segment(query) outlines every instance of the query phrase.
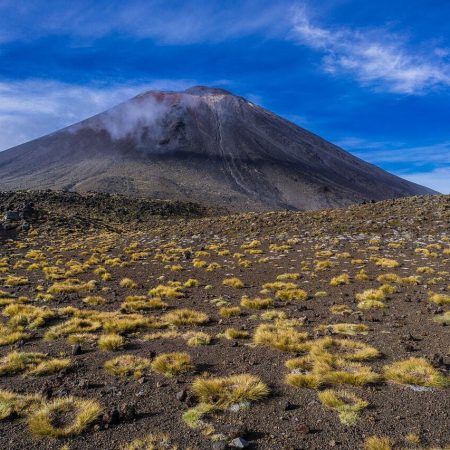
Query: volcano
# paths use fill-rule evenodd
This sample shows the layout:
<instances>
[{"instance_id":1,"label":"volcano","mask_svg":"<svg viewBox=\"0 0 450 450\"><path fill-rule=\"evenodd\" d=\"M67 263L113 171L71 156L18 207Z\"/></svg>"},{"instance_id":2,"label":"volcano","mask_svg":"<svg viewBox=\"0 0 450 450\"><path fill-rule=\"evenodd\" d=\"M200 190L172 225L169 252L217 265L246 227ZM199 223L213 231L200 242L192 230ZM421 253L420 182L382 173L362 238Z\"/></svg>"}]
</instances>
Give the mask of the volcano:
<instances>
[{"instance_id":1,"label":"volcano","mask_svg":"<svg viewBox=\"0 0 450 450\"><path fill-rule=\"evenodd\" d=\"M94 191L123 194L130 196L192 201L237 211L285 209L312 209L341 206L366 201L436 193L430 189L411 183L363 161L312 133L243 98L221 89L198 86L179 92L148 91L107 111L63 129L0 153L0 190L45 189L85 192Z\"/></svg>"}]
</instances>

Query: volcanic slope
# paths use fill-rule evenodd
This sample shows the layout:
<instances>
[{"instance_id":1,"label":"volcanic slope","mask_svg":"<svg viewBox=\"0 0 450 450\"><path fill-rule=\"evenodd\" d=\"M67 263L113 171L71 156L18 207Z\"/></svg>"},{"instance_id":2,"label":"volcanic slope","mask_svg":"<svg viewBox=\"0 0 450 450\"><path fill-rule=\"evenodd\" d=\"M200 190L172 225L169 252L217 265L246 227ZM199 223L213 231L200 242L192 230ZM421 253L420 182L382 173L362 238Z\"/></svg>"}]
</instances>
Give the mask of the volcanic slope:
<instances>
[{"instance_id":1,"label":"volcanic slope","mask_svg":"<svg viewBox=\"0 0 450 450\"><path fill-rule=\"evenodd\" d=\"M126 195L197 202L210 206L226 207L236 211L286 209L310 209L339 206L366 201L436 193L431 190L396 177L351 155L343 150L306 130L241 97L236 96L224 90L198 86L179 92L149 91L98 115L56 132L0 153L0 190L41 189L119 193Z\"/></svg>"}]
</instances>

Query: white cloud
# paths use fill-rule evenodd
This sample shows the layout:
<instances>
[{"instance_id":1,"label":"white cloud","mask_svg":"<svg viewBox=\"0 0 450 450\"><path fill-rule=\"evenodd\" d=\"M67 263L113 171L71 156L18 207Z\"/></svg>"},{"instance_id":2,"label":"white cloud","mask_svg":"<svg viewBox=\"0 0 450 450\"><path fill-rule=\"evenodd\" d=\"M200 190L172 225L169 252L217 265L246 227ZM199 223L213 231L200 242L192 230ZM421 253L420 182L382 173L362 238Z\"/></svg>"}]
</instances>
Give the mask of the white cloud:
<instances>
[{"instance_id":1,"label":"white cloud","mask_svg":"<svg viewBox=\"0 0 450 450\"><path fill-rule=\"evenodd\" d=\"M290 0L281 0L274 2L267 0L242 0L225 5L221 0L187 0L170 5L167 0L129 0L122 2L107 0L96 0L95 4L86 0L78 0L74 2L62 2L58 0L47 0L44 8L40 1L16 2L0 0L0 12L13 11L13 20L9 20L6 14L0 17L0 42L10 40L27 38L32 33L34 37L52 34L69 35L89 39L102 37L111 33L125 34L142 38L153 38L159 42L180 45L203 42L219 42L225 39L251 35L258 32L266 35L285 34Z\"/></svg>"},{"instance_id":2,"label":"white cloud","mask_svg":"<svg viewBox=\"0 0 450 450\"><path fill-rule=\"evenodd\" d=\"M387 29L352 29L345 27L326 28L314 24L306 7L302 7L297 12L294 19L294 37L298 43L306 46L319 52L323 55L322 64L325 71L333 74L346 73L352 74L361 84L373 86L379 89L402 94L421 94L437 87L450 85L450 68L445 62L446 55L441 48L436 48L426 54L414 49L410 50L406 41L403 36L391 32Z\"/></svg>"},{"instance_id":3,"label":"white cloud","mask_svg":"<svg viewBox=\"0 0 450 450\"><path fill-rule=\"evenodd\" d=\"M400 172L396 174L408 180L431 188L441 193L446 194L450 194L450 167L445 167L443 168L439 168L428 172L406 173L402 173Z\"/></svg>"},{"instance_id":4,"label":"white cloud","mask_svg":"<svg viewBox=\"0 0 450 450\"><path fill-rule=\"evenodd\" d=\"M69 125L101 112L144 91L152 89L164 89L173 90L184 89L197 83L189 80L160 80L149 83L136 85L121 85L109 87L101 86L80 86L51 81L30 80L22 82L0 83L0 147L0 151L25 142Z\"/></svg>"}]
</instances>

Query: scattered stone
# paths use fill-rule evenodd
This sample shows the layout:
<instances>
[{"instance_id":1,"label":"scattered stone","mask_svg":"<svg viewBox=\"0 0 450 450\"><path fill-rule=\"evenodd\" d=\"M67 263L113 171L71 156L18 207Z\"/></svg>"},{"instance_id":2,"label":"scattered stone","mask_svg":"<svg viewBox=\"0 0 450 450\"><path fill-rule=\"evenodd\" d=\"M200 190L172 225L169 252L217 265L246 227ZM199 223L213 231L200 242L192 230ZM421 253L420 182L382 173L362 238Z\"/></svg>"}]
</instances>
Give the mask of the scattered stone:
<instances>
[{"instance_id":1,"label":"scattered stone","mask_svg":"<svg viewBox=\"0 0 450 450\"><path fill-rule=\"evenodd\" d=\"M230 447L241 449L246 448L250 445L248 441L247 441L241 437L239 437L234 439L229 443Z\"/></svg>"},{"instance_id":2,"label":"scattered stone","mask_svg":"<svg viewBox=\"0 0 450 450\"><path fill-rule=\"evenodd\" d=\"M71 352L73 356L76 356L82 354L82 349L80 344L76 344L72 346L72 350Z\"/></svg>"}]
</instances>

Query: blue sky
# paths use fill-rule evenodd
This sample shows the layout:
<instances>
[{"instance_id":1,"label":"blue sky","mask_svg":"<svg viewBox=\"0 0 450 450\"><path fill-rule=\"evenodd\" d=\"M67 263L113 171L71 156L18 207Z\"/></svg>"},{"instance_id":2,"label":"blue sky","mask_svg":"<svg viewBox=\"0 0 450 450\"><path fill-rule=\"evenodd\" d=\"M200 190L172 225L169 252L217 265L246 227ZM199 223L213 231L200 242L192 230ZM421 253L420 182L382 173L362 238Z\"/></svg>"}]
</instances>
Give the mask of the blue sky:
<instances>
[{"instance_id":1,"label":"blue sky","mask_svg":"<svg viewBox=\"0 0 450 450\"><path fill-rule=\"evenodd\" d=\"M347 150L396 174L450 194L450 2L442 0L379 0L373 3L362 0L305 1L271 0L206 0L163 1L149 0L105 1L28 0L23 2L0 0L0 151L90 116L147 89L182 89L197 84L220 86L246 97L339 145Z\"/></svg>"}]
</instances>

